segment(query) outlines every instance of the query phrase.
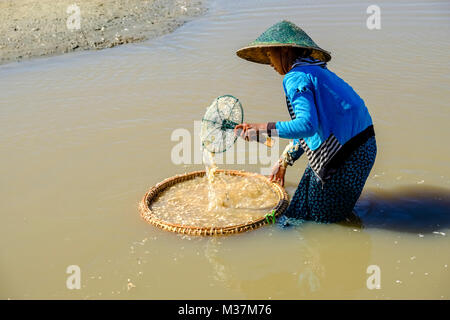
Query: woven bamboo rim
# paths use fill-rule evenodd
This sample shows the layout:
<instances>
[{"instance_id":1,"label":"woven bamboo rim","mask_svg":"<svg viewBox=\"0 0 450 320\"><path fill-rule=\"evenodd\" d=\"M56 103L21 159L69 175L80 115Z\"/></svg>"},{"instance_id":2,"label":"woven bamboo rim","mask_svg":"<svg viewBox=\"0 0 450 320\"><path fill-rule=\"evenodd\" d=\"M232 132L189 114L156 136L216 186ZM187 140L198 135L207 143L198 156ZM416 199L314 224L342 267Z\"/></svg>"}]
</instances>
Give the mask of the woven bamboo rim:
<instances>
[{"instance_id":1,"label":"woven bamboo rim","mask_svg":"<svg viewBox=\"0 0 450 320\"><path fill-rule=\"evenodd\" d=\"M156 197L166 189L178 183L192 179L196 177L201 177L205 175L205 171L196 171L193 172L175 176L164 180L153 187L146 193L139 205L140 215L144 220L153 225L167 231L190 235L206 236L227 235L240 233L256 229L266 224L273 222L265 216L247 223L232 226L222 227L200 227L175 224L164 221L158 218L154 215L149 207ZM279 199L279 203L271 210L274 210L274 219L281 215L288 206L288 196L285 190L279 185L270 181L262 175L248 172L233 170L217 170L217 172L237 176L250 176L260 178L263 182L268 184L276 193Z\"/></svg>"}]
</instances>

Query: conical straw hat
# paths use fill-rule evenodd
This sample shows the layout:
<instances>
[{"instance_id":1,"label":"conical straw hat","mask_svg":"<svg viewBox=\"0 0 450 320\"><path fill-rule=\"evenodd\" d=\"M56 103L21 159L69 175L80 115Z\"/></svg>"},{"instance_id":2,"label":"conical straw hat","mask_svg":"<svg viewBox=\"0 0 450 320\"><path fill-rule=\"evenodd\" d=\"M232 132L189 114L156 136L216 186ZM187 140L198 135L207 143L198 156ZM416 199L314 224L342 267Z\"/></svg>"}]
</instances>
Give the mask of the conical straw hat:
<instances>
[{"instance_id":1,"label":"conical straw hat","mask_svg":"<svg viewBox=\"0 0 450 320\"><path fill-rule=\"evenodd\" d=\"M268 48L279 47L295 47L313 50L311 56L322 61L327 62L332 59L330 53L318 46L302 29L291 22L287 21L282 21L269 28L254 41L247 46L239 49L236 53L239 57L254 62L264 64L271 64L267 54Z\"/></svg>"}]
</instances>

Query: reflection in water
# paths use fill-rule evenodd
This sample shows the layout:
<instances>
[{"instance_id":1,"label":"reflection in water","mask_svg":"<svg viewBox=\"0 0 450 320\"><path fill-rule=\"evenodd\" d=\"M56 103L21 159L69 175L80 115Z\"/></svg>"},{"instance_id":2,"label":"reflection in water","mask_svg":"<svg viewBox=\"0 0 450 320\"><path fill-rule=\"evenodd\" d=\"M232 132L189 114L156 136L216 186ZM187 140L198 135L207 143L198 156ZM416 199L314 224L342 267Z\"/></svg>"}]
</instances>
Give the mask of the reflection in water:
<instances>
[{"instance_id":1,"label":"reflection in water","mask_svg":"<svg viewBox=\"0 0 450 320\"><path fill-rule=\"evenodd\" d=\"M306 265L304 273L299 275L299 282L303 280L303 287L305 288L302 292L302 297L327 297L350 296L357 290L365 287L367 278L366 269L369 264L369 258L371 254L371 240L368 234L357 229L343 228L330 228L329 233L326 237L317 236L317 232L313 232L307 233L307 239L305 236L305 250L310 258L311 263ZM344 249L337 241L330 241L330 238L348 242L348 244ZM308 282L304 281L308 278Z\"/></svg>"},{"instance_id":2,"label":"reflection in water","mask_svg":"<svg viewBox=\"0 0 450 320\"><path fill-rule=\"evenodd\" d=\"M352 298L356 297L381 298L403 298L412 296L426 298L447 296L447 292L442 285L450 280L448 273L449 258L448 251L441 250L448 242L446 234L450 225L450 191L440 188L410 187L382 192L367 192L358 203L356 211L361 218L363 224L362 228L349 224L344 225L304 222L290 228L268 227L250 234L219 240L210 238L205 247L205 256L212 268L212 279L222 287L232 291L234 296L259 299L280 298L298 299L303 298ZM380 267L382 278L381 290L369 290L366 285L369 275L366 270L371 264ZM413 293L409 288L427 288ZM387 232L383 230L406 232L407 234ZM446 232L435 232L442 229Z\"/></svg>"},{"instance_id":3,"label":"reflection in water","mask_svg":"<svg viewBox=\"0 0 450 320\"><path fill-rule=\"evenodd\" d=\"M213 268L213 279L222 283L226 287L233 287L232 283L232 279L230 279L229 274L225 265L223 261L220 259L219 250L221 242L216 238L211 238L206 242L205 249L205 256Z\"/></svg>"},{"instance_id":4,"label":"reflection in water","mask_svg":"<svg viewBox=\"0 0 450 320\"><path fill-rule=\"evenodd\" d=\"M355 209L357 213L361 218L365 227L370 228L379 228L404 232L425 233L429 233L444 229L450 228L450 190L436 187L418 187L411 186L398 189L373 192L367 193L359 200Z\"/></svg>"},{"instance_id":5,"label":"reflection in water","mask_svg":"<svg viewBox=\"0 0 450 320\"><path fill-rule=\"evenodd\" d=\"M278 236L282 233L288 233L290 238L289 243L280 244L279 248L273 246L271 236L259 239L257 247L248 243L244 244L239 249L233 248L233 254L229 256L228 243L211 238L205 246L205 256L213 268L214 280L220 282L222 286L230 289L240 294L245 298L265 299L270 298L318 298L351 297L360 289L365 288L367 276L366 271L371 256L372 242L369 234L359 230L341 226L307 223L294 229L277 230ZM342 247L344 241L346 246Z\"/></svg>"}]
</instances>

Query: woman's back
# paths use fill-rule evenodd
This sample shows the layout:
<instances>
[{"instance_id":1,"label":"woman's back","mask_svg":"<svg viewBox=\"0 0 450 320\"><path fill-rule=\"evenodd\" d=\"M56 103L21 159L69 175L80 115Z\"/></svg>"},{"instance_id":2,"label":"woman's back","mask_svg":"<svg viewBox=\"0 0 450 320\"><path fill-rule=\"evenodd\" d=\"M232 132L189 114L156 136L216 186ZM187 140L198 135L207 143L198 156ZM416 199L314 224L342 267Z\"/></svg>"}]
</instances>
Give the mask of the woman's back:
<instances>
[{"instance_id":1,"label":"woman's back","mask_svg":"<svg viewBox=\"0 0 450 320\"><path fill-rule=\"evenodd\" d=\"M372 120L368 110L364 102L352 87L330 70L319 66L302 66L292 69L284 78L283 83L285 88L285 92L289 99L295 99L301 96L302 92L306 93L308 89L312 91L309 99L313 99L310 103L315 105L317 114L318 122L317 134L310 137L305 137L305 139L312 149L319 145L333 133L341 144L343 144L372 124ZM294 91L300 92L300 95L293 95ZM302 114L295 115L302 118ZM296 102L291 100L293 106Z\"/></svg>"}]
</instances>

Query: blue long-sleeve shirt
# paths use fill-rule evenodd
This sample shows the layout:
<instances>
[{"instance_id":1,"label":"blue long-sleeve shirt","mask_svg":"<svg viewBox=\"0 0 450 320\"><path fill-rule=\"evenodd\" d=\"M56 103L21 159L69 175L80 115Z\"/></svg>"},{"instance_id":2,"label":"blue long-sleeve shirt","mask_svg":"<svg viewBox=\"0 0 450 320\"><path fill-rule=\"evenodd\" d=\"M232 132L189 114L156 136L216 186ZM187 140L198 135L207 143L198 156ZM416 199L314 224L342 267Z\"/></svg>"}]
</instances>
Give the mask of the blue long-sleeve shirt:
<instances>
[{"instance_id":1,"label":"blue long-sleeve shirt","mask_svg":"<svg viewBox=\"0 0 450 320\"><path fill-rule=\"evenodd\" d=\"M285 93L293 108L296 118L289 121L279 121L275 124L278 134L281 138L295 139L294 144L299 144L298 139L303 138L310 149L315 151L332 133L343 146L343 144L372 124L372 120L363 100L359 96L349 85L330 70L319 66L298 66L287 73L283 80L283 86ZM304 152L299 148L292 156L297 158Z\"/></svg>"}]
</instances>

